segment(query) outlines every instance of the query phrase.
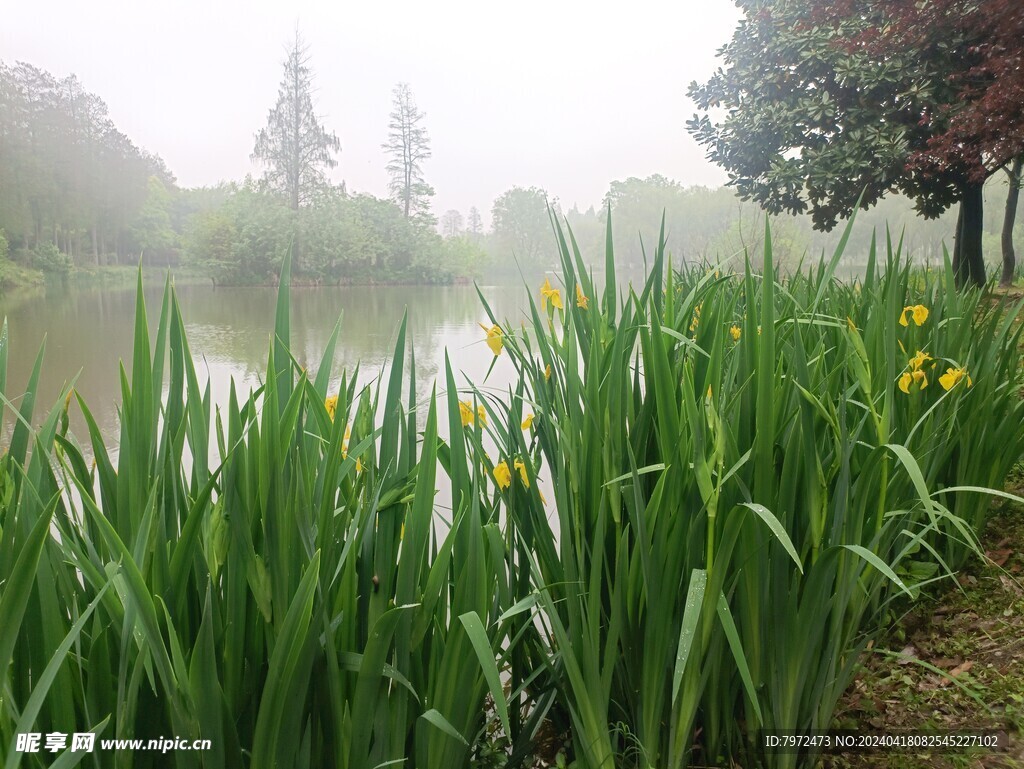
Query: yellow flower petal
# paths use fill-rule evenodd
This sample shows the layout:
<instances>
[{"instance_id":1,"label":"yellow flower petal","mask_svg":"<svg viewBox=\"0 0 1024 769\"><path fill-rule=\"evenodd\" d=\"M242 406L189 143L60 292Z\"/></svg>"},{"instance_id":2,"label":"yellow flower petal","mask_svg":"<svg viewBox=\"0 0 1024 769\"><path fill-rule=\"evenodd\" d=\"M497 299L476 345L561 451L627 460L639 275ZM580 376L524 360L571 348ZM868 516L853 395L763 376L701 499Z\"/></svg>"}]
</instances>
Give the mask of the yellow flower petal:
<instances>
[{"instance_id":1,"label":"yellow flower petal","mask_svg":"<svg viewBox=\"0 0 1024 769\"><path fill-rule=\"evenodd\" d=\"M487 416L485 407L482 405L477 406L477 418L482 426L487 424Z\"/></svg>"},{"instance_id":2,"label":"yellow flower petal","mask_svg":"<svg viewBox=\"0 0 1024 769\"><path fill-rule=\"evenodd\" d=\"M535 416L531 413L526 416L521 425L521 429L526 430L531 428Z\"/></svg>"},{"instance_id":3,"label":"yellow flower petal","mask_svg":"<svg viewBox=\"0 0 1024 769\"><path fill-rule=\"evenodd\" d=\"M561 298L560 289L552 289L549 295L550 300L553 307L559 310L565 310Z\"/></svg>"},{"instance_id":4,"label":"yellow flower petal","mask_svg":"<svg viewBox=\"0 0 1024 769\"><path fill-rule=\"evenodd\" d=\"M503 331L498 325L493 325L489 327L483 324L479 324L482 329L486 332L487 336L486 343L495 356L501 355L503 347L503 339L502 341Z\"/></svg>"},{"instance_id":5,"label":"yellow flower petal","mask_svg":"<svg viewBox=\"0 0 1024 769\"><path fill-rule=\"evenodd\" d=\"M922 368L926 362L932 360L931 356L926 352L918 351L919 352L908 361L912 371L916 371Z\"/></svg>"},{"instance_id":6,"label":"yellow flower petal","mask_svg":"<svg viewBox=\"0 0 1024 769\"><path fill-rule=\"evenodd\" d=\"M939 383L947 391L958 384L962 379L966 379L968 388L972 386L973 382L971 378L967 373L966 368L958 368L948 367L946 373L939 377Z\"/></svg>"},{"instance_id":7,"label":"yellow flower petal","mask_svg":"<svg viewBox=\"0 0 1024 769\"><path fill-rule=\"evenodd\" d=\"M551 366L549 363L545 368L544 375L546 381L550 379L552 371Z\"/></svg>"},{"instance_id":8,"label":"yellow flower petal","mask_svg":"<svg viewBox=\"0 0 1024 769\"><path fill-rule=\"evenodd\" d=\"M540 292L542 303L542 310L546 312L547 301L551 294L553 289L548 278L546 276L544 282L540 288Z\"/></svg>"},{"instance_id":9,"label":"yellow flower petal","mask_svg":"<svg viewBox=\"0 0 1024 769\"><path fill-rule=\"evenodd\" d=\"M459 403L460 415L463 427L474 424L474 417L472 407L472 403L469 401L460 401Z\"/></svg>"},{"instance_id":10,"label":"yellow flower petal","mask_svg":"<svg viewBox=\"0 0 1024 769\"><path fill-rule=\"evenodd\" d=\"M519 472L523 485L528 489L530 485L525 463L518 459L514 461L514 467Z\"/></svg>"},{"instance_id":11,"label":"yellow flower petal","mask_svg":"<svg viewBox=\"0 0 1024 769\"><path fill-rule=\"evenodd\" d=\"M338 395L330 395L325 400L325 407L331 420L334 421L338 398Z\"/></svg>"},{"instance_id":12,"label":"yellow flower petal","mask_svg":"<svg viewBox=\"0 0 1024 769\"><path fill-rule=\"evenodd\" d=\"M494 467L493 474L496 482L500 489L505 489L510 487L511 483L511 473L506 462L503 461Z\"/></svg>"},{"instance_id":13,"label":"yellow flower petal","mask_svg":"<svg viewBox=\"0 0 1024 769\"><path fill-rule=\"evenodd\" d=\"M907 327L909 324L907 317L908 312L915 325L920 326L924 324L929 316L929 309L923 305L918 304L904 307L900 315L899 321L900 325Z\"/></svg>"},{"instance_id":14,"label":"yellow flower petal","mask_svg":"<svg viewBox=\"0 0 1024 769\"><path fill-rule=\"evenodd\" d=\"M901 376L898 383L899 389L906 394L910 393L909 387L913 380L912 375L908 372L904 372Z\"/></svg>"},{"instance_id":15,"label":"yellow flower petal","mask_svg":"<svg viewBox=\"0 0 1024 769\"><path fill-rule=\"evenodd\" d=\"M733 325L730 329L730 333L734 341L737 342L740 340L742 332L739 326Z\"/></svg>"}]
</instances>

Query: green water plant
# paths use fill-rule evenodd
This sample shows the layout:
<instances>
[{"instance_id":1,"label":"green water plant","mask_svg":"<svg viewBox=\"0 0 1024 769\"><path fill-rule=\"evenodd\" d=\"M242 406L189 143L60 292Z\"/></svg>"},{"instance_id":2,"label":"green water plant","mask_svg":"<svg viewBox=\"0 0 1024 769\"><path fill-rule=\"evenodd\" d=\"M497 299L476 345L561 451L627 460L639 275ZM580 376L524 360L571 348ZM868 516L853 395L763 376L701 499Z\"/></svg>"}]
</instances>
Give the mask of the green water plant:
<instances>
[{"instance_id":1,"label":"green water plant","mask_svg":"<svg viewBox=\"0 0 1024 769\"><path fill-rule=\"evenodd\" d=\"M6 383L7 331L0 335L0 434L10 437L0 461L0 745L4 766L72 766L86 754L18 751L17 734L93 731L102 739L208 739L205 750L95 752L87 760L96 766L345 767L529 766L553 743L555 762L588 769L706 765L809 766L816 755L768 752L759 738L763 730L826 729L864 649L895 610L975 556L991 497L1024 449L1019 305L1004 306L979 290L957 291L950 265L935 274L913 268L889 237L859 281L834 279L843 251L785 279L775 275L770 232L757 270L749 261L739 273L668 263L663 230L642 283L620 288L609 220L603 285L594 280L570 231L555 222L561 273L545 279L522 324L497 319L484 300L486 355L510 357L516 374L504 394L465 384L446 360L442 381L420 393L406 322L399 326L388 365L366 385L360 371L334 371L340 320L315 369L307 370L291 356L288 260L262 384L217 404L197 373L179 306L168 282L153 326L138 282L133 358L121 367L120 438L109 444L71 382L54 404L37 404L43 352L17 398ZM75 436L69 414L78 409L87 429Z\"/></svg>"},{"instance_id":2,"label":"green water plant","mask_svg":"<svg viewBox=\"0 0 1024 769\"><path fill-rule=\"evenodd\" d=\"M336 375L332 365L340 327L335 329L316 372L304 371L289 354L288 271L285 267L264 383L252 393L230 392L228 403L216 404L198 378L173 288L167 285L152 338L139 279L133 359L122 370L119 442L107 446L87 404L69 388L35 425L39 362L17 409L11 442L0 466L0 740L7 767L47 765L53 754L15 751L17 733L95 731L100 739L172 737L210 741L207 751L177 751L160 759L176 766L305 767L466 766L489 705L500 717L508 746L523 727L520 712L507 704L517 681L499 673L500 655L512 646L503 610L514 603L504 525L493 516L482 467L470 458L479 435L458 425L443 442L439 436L437 398L420 407L405 324L399 328L387 372L368 387L357 387L358 371ZM101 751L97 740L96 766L149 766L154 761L146 751ZM435 495L448 482L455 503L444 526L438 526ZM68 411L78 407L89 429L83 446L68 429ZM64 751L56 761L69 766L85 754ZM6 369L7 333L0 340L0 377ZM447 393L449 411L458 414L455 388ZM0 379L6 406L14 407Z\"/></svg>"},{"instance_id":3,"label":"green water plant","mask_svg":"<svg viewBox=\"0 0 1024 769\"><path fill-rule=\"evenodd\" d=\"M503 326L502 341L523 381L496 433L508 458L529 457L527 468L545 467L554 491L552 516L528 483L513 484L507 505L532 565L536 594L533 610L553 649L548 671L571 725L577 760L584 767L678 767L740 761L744 765L797 766L815 756L767 752L759 738L761 730L825 729L865 647L888 617L894 601L913 600L924 585L946 576L972 554L992 496L1024 447L1020 386L1018 305L1006 311L976 291L956 292L952 271L921 275L890 241L881 259L873 249L865 279L843 284L833 277L843 251L786 280L774 275L770 231L759 269L733 274L691 266L675 271L666 264L663 231L645 283L619 294L609 221L603 290L595 283L571 234L554 222L561 255L561 287L545 281L525 327ZM529 412L528 430L514 429Z\"/></svg>"}]
</instances>

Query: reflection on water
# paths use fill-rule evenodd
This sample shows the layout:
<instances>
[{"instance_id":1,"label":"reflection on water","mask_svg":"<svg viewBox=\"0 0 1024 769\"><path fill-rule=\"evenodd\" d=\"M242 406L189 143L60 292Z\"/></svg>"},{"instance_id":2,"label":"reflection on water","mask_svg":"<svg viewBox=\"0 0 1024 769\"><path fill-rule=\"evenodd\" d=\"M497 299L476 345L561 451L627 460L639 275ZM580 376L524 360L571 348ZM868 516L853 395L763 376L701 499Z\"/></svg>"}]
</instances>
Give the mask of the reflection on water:
<instances>
[{"instance_id":1,"label":"reflection on water","mask_svg":"<svg viewBox=\"0 0 1024 769\"><path fill-rule=\"evenodd\" d=\"M378 376L391 354L402 315L408 310L408 331L415 359L419 393L425 396L435 378L440 392L444 384L444 355L446 347L460 385L459 371L476 384L482 383L493 358L478 324L487 318L473 286L300 287L292 290L291 351L299 362L315 370L340 314L343 322L333 369L337 380L343 368L351 371L361 361L360 381L368 383ZM136 294L133 287L56 287L33 295L0 298L0 314L8 318L10 341L7 393L15 402L26 386L40 344L47 339L37 413L54 405L64 384L74 379L76 390L84 397L110 445L118 436L117 407L120 400L119 364L122 360L130 375ZM226 404L232 378L242 393L257 385L263 375L274 323L276 288L230 288L186 284L176 290L201 385L208 378L215 403ZM484 286L481 291L498 317L517 323L528 305L527 288L520 286ZM144 293L152 332L158 319L162 286L151 280ZM512 374L506 356L502 356L486 384L504 391ZM72 429L82 441L86 435L83 421L73 409Z\"/></svg>"}]
</instances>

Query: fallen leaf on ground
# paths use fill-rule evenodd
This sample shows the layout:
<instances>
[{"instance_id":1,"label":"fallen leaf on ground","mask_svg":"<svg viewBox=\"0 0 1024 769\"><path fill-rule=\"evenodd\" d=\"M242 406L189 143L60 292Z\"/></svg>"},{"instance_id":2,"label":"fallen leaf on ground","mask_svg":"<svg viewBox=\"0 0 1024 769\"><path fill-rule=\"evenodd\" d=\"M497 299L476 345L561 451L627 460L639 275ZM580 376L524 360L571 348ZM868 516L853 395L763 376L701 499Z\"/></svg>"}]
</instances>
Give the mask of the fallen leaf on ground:
<instances>
[{"instance_id":1,"label":"fallen leaf on ground","mask_svg":"<svg viewBox=\"0 0 1024 769\"><path fill-rule=\"evenodd\" d=\"M973 662L968 660L962 663L950 671L949 675L954 678L956 678L968 671L974 666Z\"/></svg>"},{"instance_id":2,"label":"fallen leaf on ground","mask_svg":"<svg viewBox=\"0 0 1024 769\"><path fill-rule=\"evenodd\" d=\"M991 550L986 552L986 554L992 561L995 565L1000 567L1004 566L1009 557L1013 554L1013 549L998 549L996 550Z\"/></svg>"}]
</instances>

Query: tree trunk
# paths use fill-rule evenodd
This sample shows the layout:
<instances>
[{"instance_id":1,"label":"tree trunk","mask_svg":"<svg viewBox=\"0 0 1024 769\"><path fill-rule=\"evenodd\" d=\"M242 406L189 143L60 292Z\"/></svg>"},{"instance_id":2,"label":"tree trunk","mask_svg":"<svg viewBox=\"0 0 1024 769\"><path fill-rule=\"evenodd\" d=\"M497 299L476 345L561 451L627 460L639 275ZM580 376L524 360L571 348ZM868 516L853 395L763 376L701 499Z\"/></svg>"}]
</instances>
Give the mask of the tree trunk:
<instances>
[{"instance_id":1,"label":"tree trunk","mask_svg":"<svg viewBox=\"0 0 1024 769\"><path fill-rule=\"evenodd\" d=\"M1002 271L1000 286L1008 287L1012 284L1015 270L1015 256L1013 240L1013 232L1020 191L1022 168L1024 164L1024 157L1019 157L1012 163L1012 169L1006 170L1009 177L1009 188L1006 202L1001 239L1002 265Z\"/></svg>"},{"instance_id":2,"label":"tree trunk","mask_svg":"<svg viewBox=\"0 0 1024 769\"><path fill-rule=\"evenodd\" d=\"M984 198L982 184L973 184L964 188L958 216L953 263L957 287L963 288L972 284L979 287L984 286L986 280L982 246Z\"/></svg>"},{"instance_id":3,"label":"tree trunk","mask_svg":"<svg viewBox=\"0 0 1024 769\"><path fill-rule=\"evenodd\" d=\"M95 223L94 223L91 229L92 255L94 261L97 267L100 263L97 230Z\"/></svg>"}]
</instances>

